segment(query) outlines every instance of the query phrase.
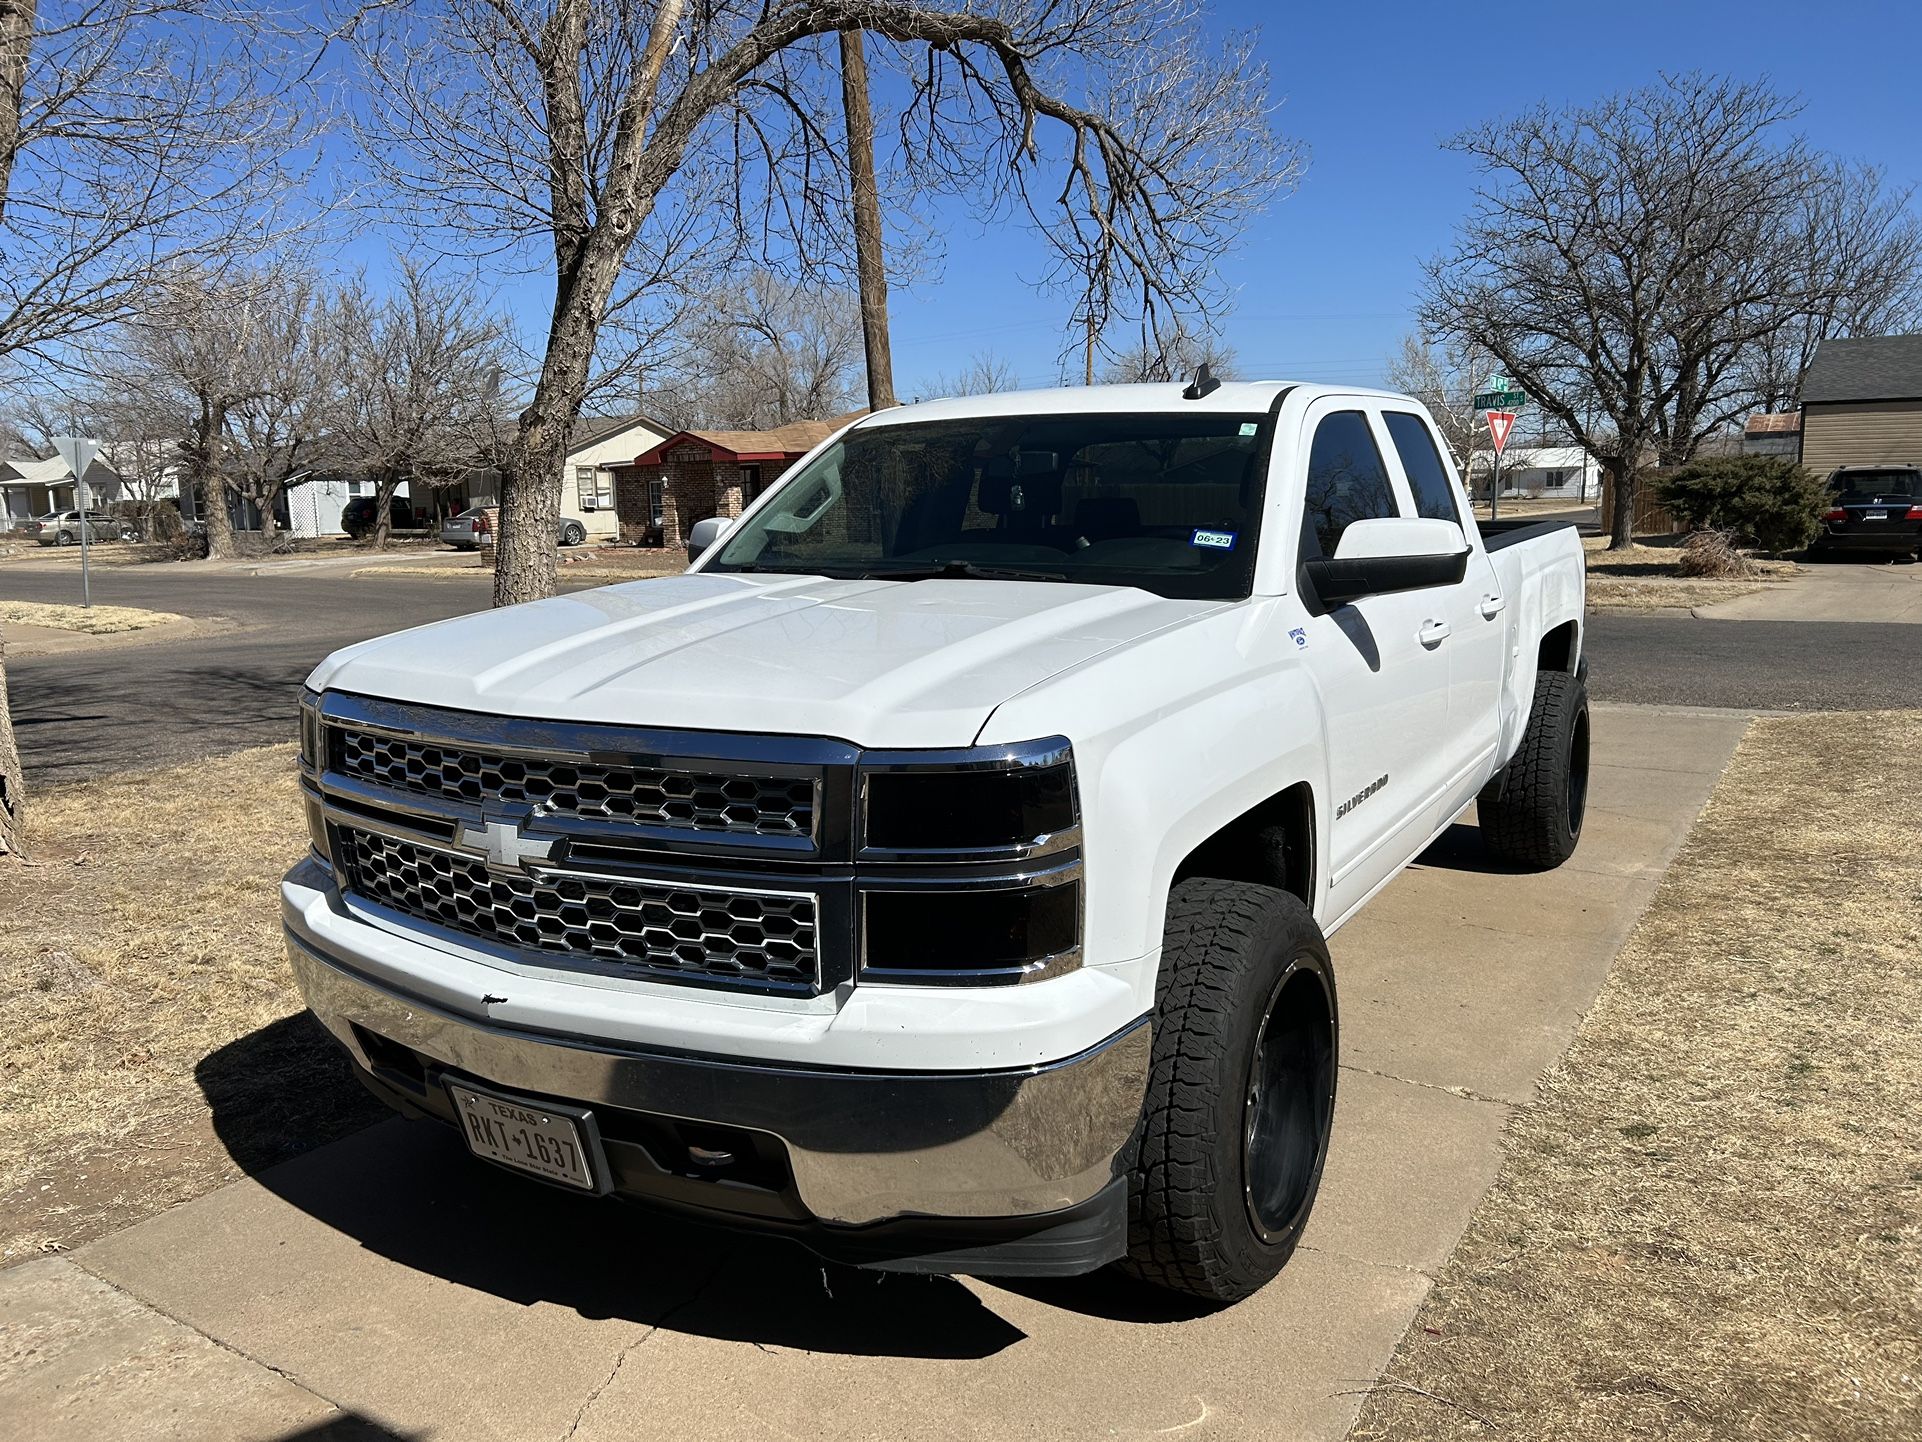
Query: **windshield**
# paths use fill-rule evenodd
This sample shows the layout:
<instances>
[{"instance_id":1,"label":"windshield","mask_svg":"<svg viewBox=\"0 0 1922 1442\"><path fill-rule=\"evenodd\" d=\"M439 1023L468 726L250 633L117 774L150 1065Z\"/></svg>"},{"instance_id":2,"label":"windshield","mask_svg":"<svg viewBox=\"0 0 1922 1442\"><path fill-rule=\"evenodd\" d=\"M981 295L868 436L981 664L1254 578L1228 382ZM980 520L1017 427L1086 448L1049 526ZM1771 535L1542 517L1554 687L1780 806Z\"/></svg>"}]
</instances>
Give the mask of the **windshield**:
<instances>
[{"instance_id":1,"label":"windshield","mask_svg":"<svg viewBox=\"0 0 1922 1442\"><path fill-rule=\"evenodd\" d=\"M710 571L814 574L911 580L935 575L1134 586L1172 598L1233 599L1250 594L1271 426L1265 415L1097 413L1001 417L873 426L852 431L781 485L705 568Z\"/></svg>"},{"instance_id":2,"label":"windshield","mask_svg":"<svg viewBox=\"0 0 1922 1442\"><path fill-rule=\"evenodd\" d=\"M1871 471L1845 471L1837 473L1831 480L1839 500L1872 500L1883 497L1922 497L1922 473L1912 469L1903 468Z\"/></svg>"}]
</instances>

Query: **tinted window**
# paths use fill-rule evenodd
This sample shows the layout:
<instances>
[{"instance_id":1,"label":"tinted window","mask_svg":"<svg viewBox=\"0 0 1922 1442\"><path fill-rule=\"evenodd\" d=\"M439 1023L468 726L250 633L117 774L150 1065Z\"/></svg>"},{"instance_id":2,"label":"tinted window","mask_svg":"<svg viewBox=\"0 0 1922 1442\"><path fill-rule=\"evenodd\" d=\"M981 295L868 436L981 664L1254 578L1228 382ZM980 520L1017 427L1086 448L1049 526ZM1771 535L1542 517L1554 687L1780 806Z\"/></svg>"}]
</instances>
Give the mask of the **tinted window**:
<instances>
[{"instance_id":1,"label":"tinted window","mask_svg":"<svg viewBox=\"0 0 1922 1442\"><path fill-rule=\"evenodd\" d=\"M1333 556L1342 533L1353 520L1395 517L1398 513L1385 467L1364 414L1355 410L1331 414L1318 423L1311 448L1306 485L1302 557Z\"/></svg>"},{"instance_id":2,"label":"tinted window","mask_svg":"<svg viewBox=\"0 0 1922 1442\"><path fill-rule=\"evenodd\" d=\"M1384 420L1407 477L1419 517L1460 522L1460 515L1446 471L1430 430L1420 418L1410 413L1386 411ZM1555 472L1550 475L1549 485L1559 485L1567 473Z\"/></svg>"},{"instance_id":3,"label":"tinted window","mask_svg":"<svg viewBox=\"0 0 1922 1442\"><path fill-rule=\"evenodd\" d=\"M1043 413L951 421L869 425L852 430L806 468L782 479L774 496L727 543L705 569L910 579L945 570L954 576L1000 568L995 579L1054 580L1136 587L1174 598L1244 598L1251 587L1272 421L1261 415L1189 411L1174 413Z\"/></svg>"},{"instance_id":4,"label":"tinted window","mask_svg":"<svg viewBox=\"0 0 1922 1442\"><path fill-rule=\"evenodd\" d=\"M1839 498L1847 500L1872 500L1882 497L1922 497L1922 474L1912 469L1890 469L1883 470L1840 471L1832 479L1832 485Z\"/></svg>"}]
</instances>

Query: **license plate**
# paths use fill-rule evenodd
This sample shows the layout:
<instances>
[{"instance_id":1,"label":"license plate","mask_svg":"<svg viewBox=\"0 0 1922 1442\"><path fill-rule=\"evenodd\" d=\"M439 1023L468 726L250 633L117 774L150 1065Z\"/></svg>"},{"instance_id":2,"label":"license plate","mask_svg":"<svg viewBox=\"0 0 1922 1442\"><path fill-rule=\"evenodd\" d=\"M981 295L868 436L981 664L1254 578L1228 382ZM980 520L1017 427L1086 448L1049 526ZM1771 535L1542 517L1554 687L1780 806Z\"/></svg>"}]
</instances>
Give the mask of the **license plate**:
<instances>
[{"instance_id":1,"label":"license plate","mask_svg":"<svg viewBox=\"0 0 1922 1442\"><path fill-rule=\"evenodd\" d=\"M1885 521L1889 519L1889 513L1886 511L1869 511L1862 514L1865 521Z\"/></svg>"},{"instance_id":2,"label":"license plate","mask_svg":"<svg viewBox=\"0 0 1922 1442\"><path fill-rule=\"evenodd\" d=\"M479 1091L450 1080L447 1085L469 1148L477 1156L564 1185L590 1192L601 1190L597 1178L605 1173L605 1165L597 1159L598 1141L589 1112L560 1110L548 1104Z\"/></svg>"}]
</instances>

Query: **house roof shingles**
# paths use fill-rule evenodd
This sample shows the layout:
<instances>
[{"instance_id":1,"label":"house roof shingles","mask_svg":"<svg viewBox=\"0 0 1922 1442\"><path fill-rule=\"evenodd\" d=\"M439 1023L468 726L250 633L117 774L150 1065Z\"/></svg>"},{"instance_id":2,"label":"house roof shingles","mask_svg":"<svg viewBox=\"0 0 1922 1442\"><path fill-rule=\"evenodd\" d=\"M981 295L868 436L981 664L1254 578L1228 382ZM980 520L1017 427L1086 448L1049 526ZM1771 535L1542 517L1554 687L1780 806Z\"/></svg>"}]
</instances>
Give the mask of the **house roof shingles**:
<instances>
[{"instance_id":1,"label":"house roof shingles","mask_svg":"<svg viewBox=\"0 0 1922 1442\"><path fill-rule=\"evenodd\" d=\"M1802 398L1805 404L1837 402L1922 399L1922 334L1886 337L1824 340L1819 346L1804 378Z\"/></svg>"},{"instance_id":2,"label":"house roof shingles","mask_svg":"<svg viewBox=\"0 0 1922 1442\"><path fill-rule=\"evenodd\" d=\"M690 443L708 445L716 460L757 460L793 458L804 454L846 424L866 412L862 411L828 420L804 420L765 430L686 430L675 434L635 458L634 465L660 464L667 450Z\"/></svg>"}]
</instances>

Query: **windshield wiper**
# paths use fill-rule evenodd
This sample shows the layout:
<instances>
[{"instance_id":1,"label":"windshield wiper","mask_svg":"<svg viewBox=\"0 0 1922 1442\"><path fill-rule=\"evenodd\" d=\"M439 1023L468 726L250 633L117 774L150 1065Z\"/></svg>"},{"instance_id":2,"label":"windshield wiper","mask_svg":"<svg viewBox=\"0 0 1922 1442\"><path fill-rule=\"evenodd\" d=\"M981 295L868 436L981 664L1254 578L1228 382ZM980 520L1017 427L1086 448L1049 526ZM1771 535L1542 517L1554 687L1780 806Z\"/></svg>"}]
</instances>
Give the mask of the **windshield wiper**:
<instances>
[{"instance_id":1,"label":"windshield wiper","mask_svg":"<svg viewBox=\"0 0 1922 1442\"><path fill-rule=\"evenodd\" d=\"M1066 572L979 565L968 561L956 559L947 561L937 566L866 571L862 573L862 579L882 579L908 582L929 579L961 578L1048 581L1066 581L1068 577Z\"/></svg>"}]
</instances>

